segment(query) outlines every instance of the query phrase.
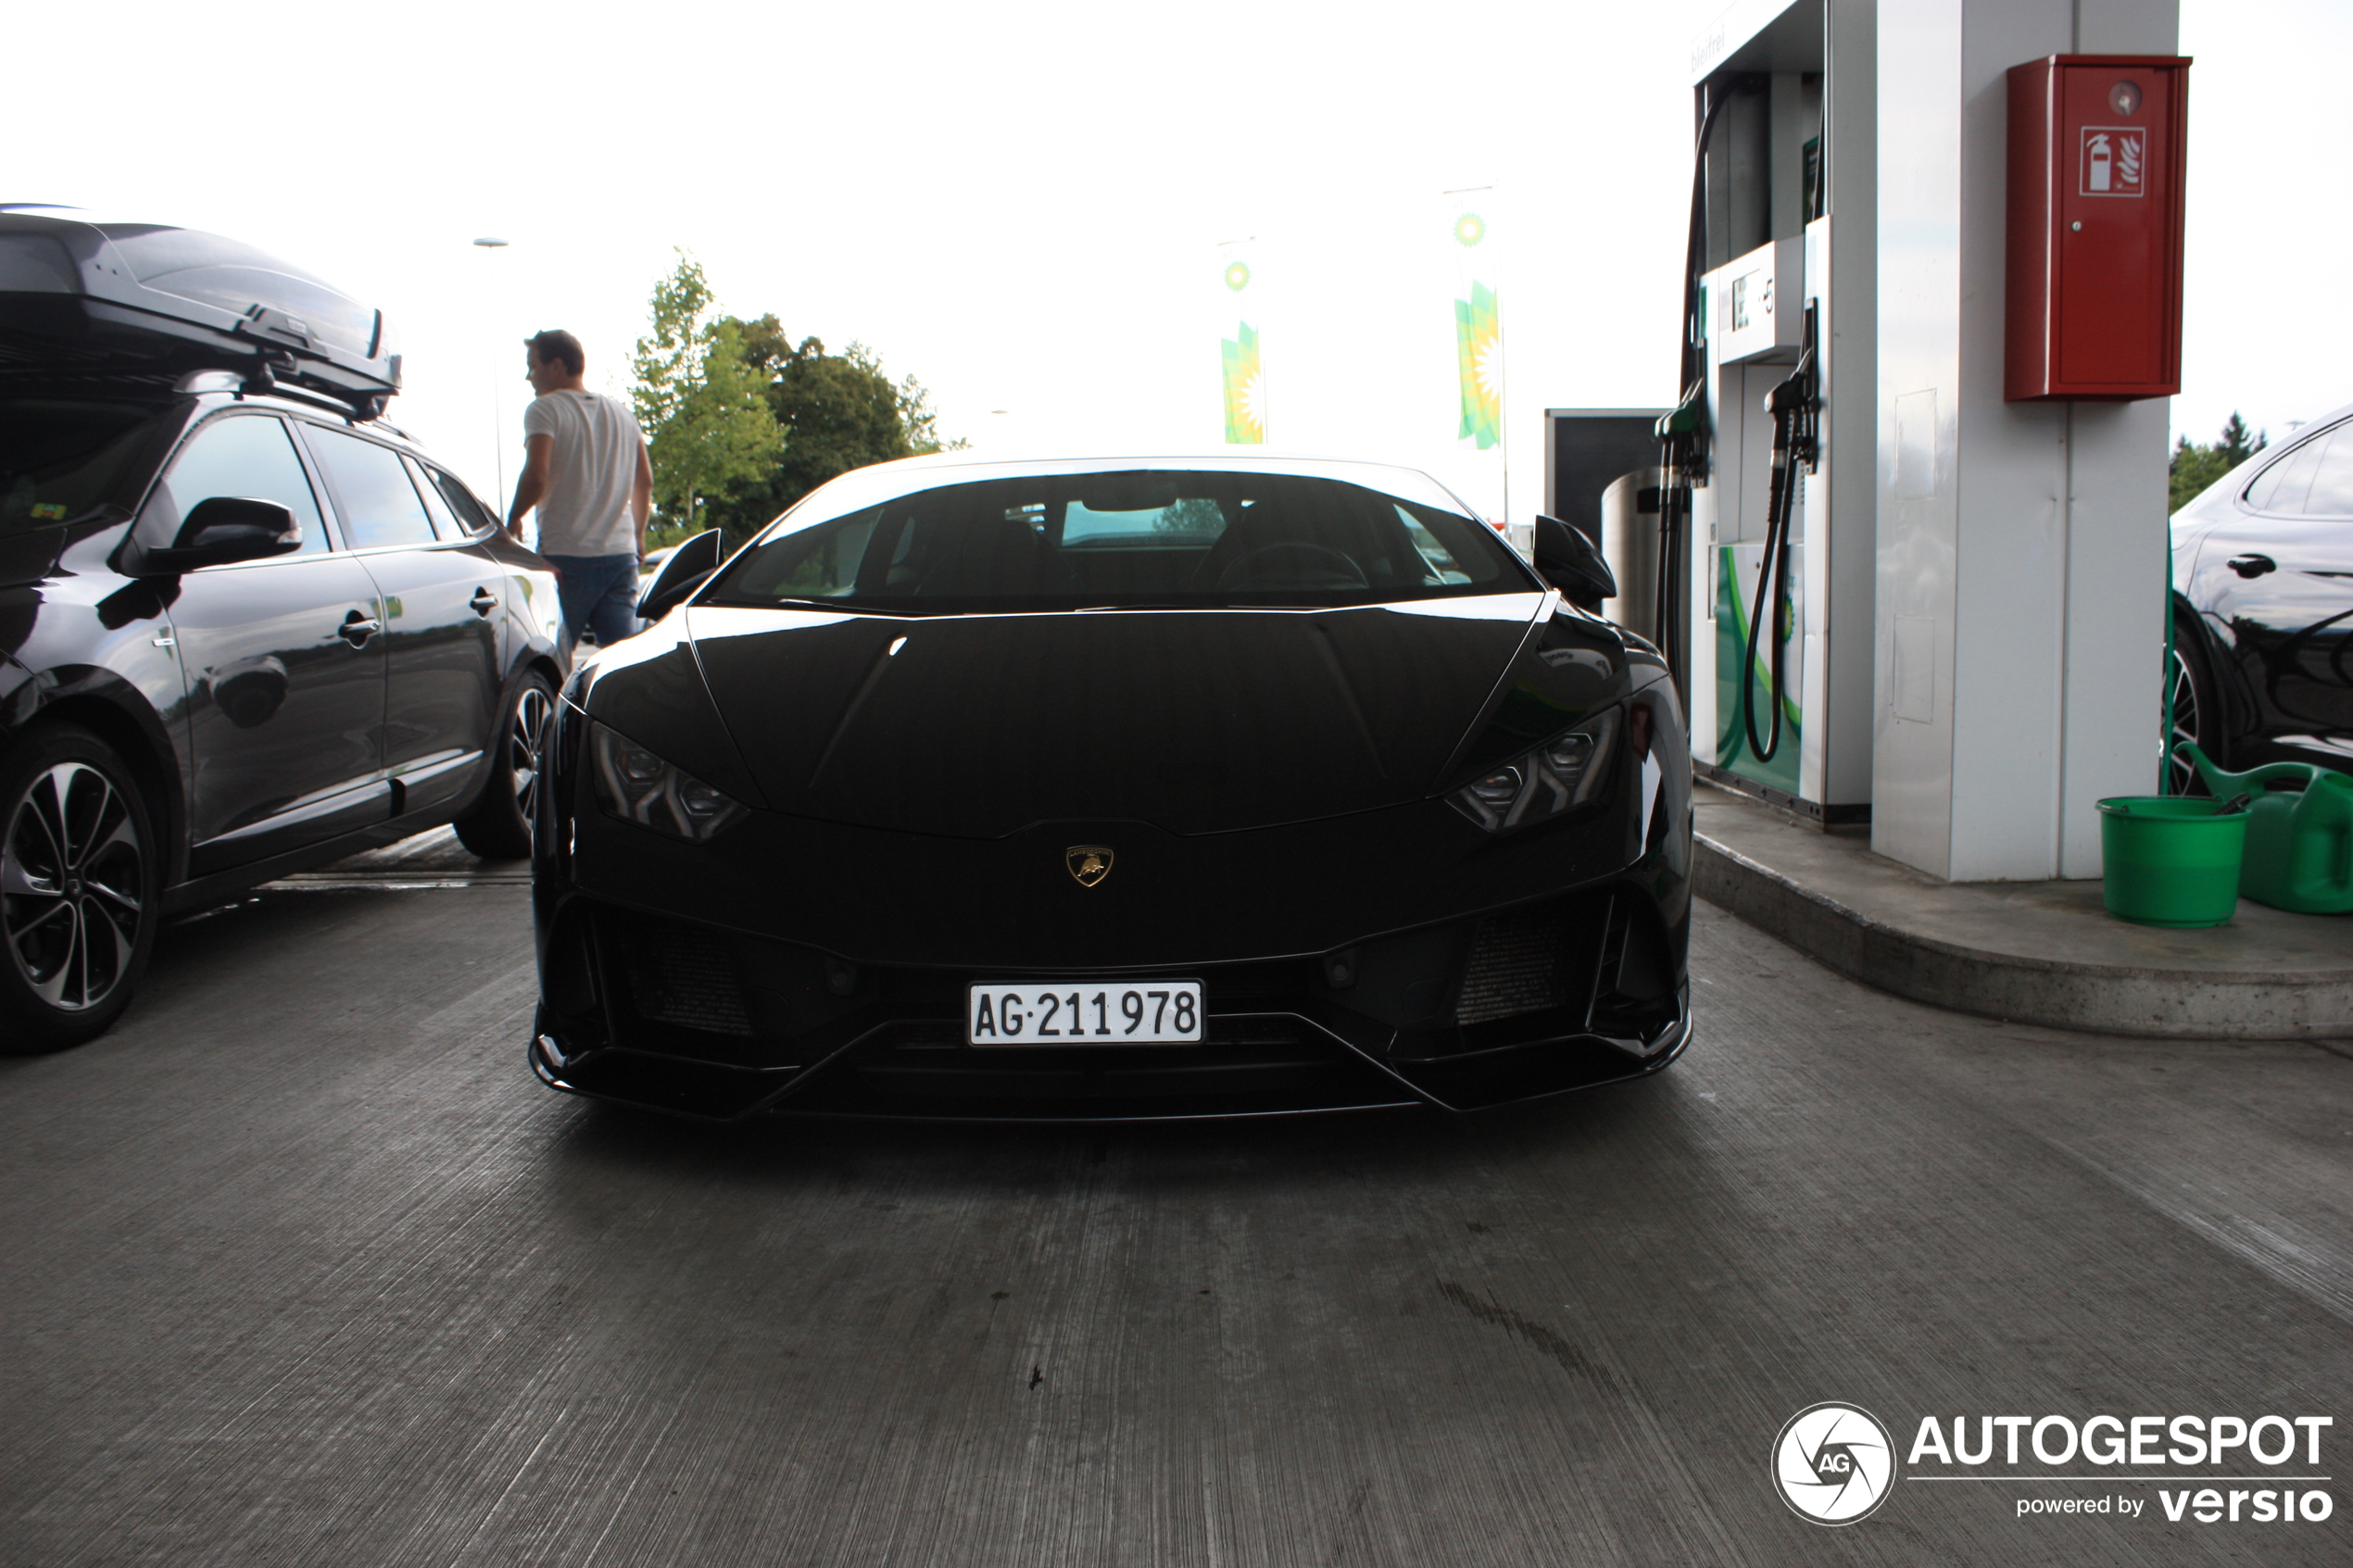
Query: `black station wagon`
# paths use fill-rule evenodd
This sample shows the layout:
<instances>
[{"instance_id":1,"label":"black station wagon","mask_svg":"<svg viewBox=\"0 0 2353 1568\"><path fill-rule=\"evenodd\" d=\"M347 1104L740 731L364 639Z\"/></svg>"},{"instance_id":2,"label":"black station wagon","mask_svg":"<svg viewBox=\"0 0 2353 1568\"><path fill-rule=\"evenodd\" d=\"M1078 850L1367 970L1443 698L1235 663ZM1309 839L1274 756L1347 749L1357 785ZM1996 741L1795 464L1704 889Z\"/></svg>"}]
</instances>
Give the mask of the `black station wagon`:
<instances>
[{"instance_id":1,"label":"black station wagon","mask_svg":"<svg viewBox=\"0 0 2353 1568\"><path fill-rule=\"evenodd\" d=\"M162 918L221 895L449 822L485 858L527 854L539 742L561 672L553 574L499 531L490 508L379 417L399 377L378 315L296 270L218 236L22 207L0 209L0 1049L34 1050L73 1044L105 1030L127 1006Z\"/></svg>"}]
</instances>

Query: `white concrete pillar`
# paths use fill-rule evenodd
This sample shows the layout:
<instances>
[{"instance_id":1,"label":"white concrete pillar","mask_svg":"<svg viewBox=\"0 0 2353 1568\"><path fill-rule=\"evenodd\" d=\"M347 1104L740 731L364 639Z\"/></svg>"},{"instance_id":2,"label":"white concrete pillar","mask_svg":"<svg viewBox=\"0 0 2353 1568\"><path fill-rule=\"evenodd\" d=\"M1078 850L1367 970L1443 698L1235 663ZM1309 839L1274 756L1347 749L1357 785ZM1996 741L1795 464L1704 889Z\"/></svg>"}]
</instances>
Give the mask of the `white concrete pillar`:
<instances>
[{"instance_id":1,"label":"white concrete pillar","mask_svg":"<svg viewBox=\"0 0 2353 1568\"><path fill-rule=\"evenodd\" d=\"M2098 797L2152 792L2158 780L2166 598L2168 403L2163 398L2126 404L2003 402L2007 69L2059 53L2174 54L2179 0L1882 0L1878 33L1879 428L1873 846L1879 852L1949 880L2033 880L2099 875Z\"/></svg>"}]
</instances>

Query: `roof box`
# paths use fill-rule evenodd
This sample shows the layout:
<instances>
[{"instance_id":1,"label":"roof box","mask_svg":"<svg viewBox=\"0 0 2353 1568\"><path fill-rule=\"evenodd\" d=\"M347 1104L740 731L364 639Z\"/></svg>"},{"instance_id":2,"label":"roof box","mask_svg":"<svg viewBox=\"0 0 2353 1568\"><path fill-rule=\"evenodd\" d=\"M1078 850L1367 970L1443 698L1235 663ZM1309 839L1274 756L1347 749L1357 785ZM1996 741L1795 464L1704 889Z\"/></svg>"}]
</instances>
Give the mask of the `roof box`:
<instances>
[{"instance_id":1,"label":"roof box","mask_svg":"<svg viewBox=\"0 0 2353 1568\"><path fill-rule=\"evenodd\" d=\"M315 277L233 239L173 226L109 220L69 207L0 204L0 378L13 380L132 375L168 381L198 368L236 370L265 386L279 384L328 395L362 419L377 417L400 385L400 356L388 350L383 315Z\"/></svg>"}]
</instances>

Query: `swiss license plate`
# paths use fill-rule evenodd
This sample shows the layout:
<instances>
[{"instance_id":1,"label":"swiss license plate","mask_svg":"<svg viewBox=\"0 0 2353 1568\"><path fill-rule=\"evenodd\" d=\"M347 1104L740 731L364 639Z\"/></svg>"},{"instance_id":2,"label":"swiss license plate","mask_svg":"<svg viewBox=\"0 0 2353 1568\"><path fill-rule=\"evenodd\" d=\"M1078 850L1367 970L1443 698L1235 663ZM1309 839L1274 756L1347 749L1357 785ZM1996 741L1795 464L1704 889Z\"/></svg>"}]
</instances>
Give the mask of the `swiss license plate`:
<instances>
[{"instance_id":1,"label":"swiss license plate","mask_svg":"<svg viewBox=\"0 0 2353 1568\"><path fill-rule=\"evenodd\" d=\"M1083 982L973 985L967 990L967 1039L974 1047L1197 1044L1203 1040L1205 1021L1202 985L1199 981L1155 980L1132 982Z\"/></svg>"}]
</instances>

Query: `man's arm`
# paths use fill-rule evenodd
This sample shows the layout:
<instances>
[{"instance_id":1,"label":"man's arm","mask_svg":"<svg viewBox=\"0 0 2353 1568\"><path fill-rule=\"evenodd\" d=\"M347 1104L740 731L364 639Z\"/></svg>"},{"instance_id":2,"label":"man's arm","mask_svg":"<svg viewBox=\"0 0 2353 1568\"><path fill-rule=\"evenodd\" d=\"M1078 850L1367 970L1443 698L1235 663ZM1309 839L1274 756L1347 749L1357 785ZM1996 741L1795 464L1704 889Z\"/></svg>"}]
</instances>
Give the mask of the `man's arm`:
<instances>
[{"instance_id":1,"label":"man's arm","mask_svg":"<svg viewBox=\"0 0 2353 1568\"><path fill-rule=\"evenodd\" d=\"M507 521L507 530L520 544L522 540L522 520L543 497L547 489L554 439L551 434L531 434L526 439L526 463L518 482Z\"/></svg>"},{"instance_id":2,"label":"man's arm","mask_svg":"<svg viewBox=\"0 0 2353 1568\"><path fill-rule=\"evenodd\" d=\"M648 449L642 440L637 451L636 472L633 486L631 505L636 526L637 553L641 563L646 557L646 534L652 506L652 474Z\"/></svg>"}]
</instances>

